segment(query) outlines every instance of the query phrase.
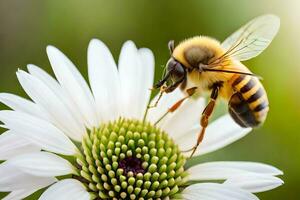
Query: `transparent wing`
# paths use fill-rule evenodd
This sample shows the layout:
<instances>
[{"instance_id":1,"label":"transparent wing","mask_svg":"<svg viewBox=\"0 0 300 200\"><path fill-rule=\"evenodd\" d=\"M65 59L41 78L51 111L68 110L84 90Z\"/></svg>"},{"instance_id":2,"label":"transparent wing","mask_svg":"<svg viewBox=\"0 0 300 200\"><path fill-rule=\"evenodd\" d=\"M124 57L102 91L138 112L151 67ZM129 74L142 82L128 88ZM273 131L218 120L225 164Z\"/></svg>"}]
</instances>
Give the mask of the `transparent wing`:
<instances>
[{"instance_id":1,"label":"transparent wing","mask_svg":"<svg viewBox=\"0 0 300 200\"><path fill-rule=\"evenodd\" d=\"M224 59L230 57L241 61L250 59L258 55L267 48L267 47L271 42L278 31L280 24L280 20L277 16L271 15L264 15L253 19L231 35L222 43L222 47L225 49L225 53L221 58Z\"/></svg>"}]
</instances>

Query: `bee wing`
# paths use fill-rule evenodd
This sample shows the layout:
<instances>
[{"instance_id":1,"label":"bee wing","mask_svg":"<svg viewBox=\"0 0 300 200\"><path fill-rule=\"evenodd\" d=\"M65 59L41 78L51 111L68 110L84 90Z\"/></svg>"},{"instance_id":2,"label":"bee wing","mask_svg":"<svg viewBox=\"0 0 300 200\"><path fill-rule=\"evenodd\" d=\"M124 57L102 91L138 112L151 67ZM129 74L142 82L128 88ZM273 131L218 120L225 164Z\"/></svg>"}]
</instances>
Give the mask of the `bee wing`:
<instances>
[{"instance_id":1,"label":"bee wing","mask_svg":"<svg viewBox=\"0 0 300 200\"><path fill-rule=\"evenodd\" d=\"M271 42L278 31L280 24L280 20L277 16L273 15L262 15L252 20L243 26L238 30L231 35L222 43L222 46L225 50L225 54L221 57L230 57L242 61L250 59L258 55L267 48L267 47Z\"/></svg>"}]
</instances>

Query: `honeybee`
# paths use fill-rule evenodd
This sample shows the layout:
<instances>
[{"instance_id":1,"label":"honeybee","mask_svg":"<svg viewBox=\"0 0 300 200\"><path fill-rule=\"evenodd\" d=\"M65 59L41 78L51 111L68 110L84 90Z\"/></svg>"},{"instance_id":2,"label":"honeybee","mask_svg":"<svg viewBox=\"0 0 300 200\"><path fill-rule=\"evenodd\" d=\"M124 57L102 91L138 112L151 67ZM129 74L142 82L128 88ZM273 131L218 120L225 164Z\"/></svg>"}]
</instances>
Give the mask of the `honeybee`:
<instances>
[{"instance_id":1,"label":"honeybee","mask_svg":"<svg viewBox=\"0 0 300 200\"><path fill-rule=\"evenodd\" d=\"M202 128L194 147L187 151L192 151L191 156L192 156L203 139L206 127L213 112L217 99L219 96L228 101L228 106L229 112L234 121L242 127L255 127L260 125L265 121L269 108L269 104L266 92L258 77L254 74L243 64L240 61L248 60L260 54L271 42L279 30L280 25L280 21L278 17L273 15L264 15L253 19L231 35L223 42L221 43L215 39L205 36L197 36L184 40L175 47L173 41L169 41L169 48L171 56L166 65L166 72L162 80L157 83L153 88L160 88L161 94L166 93L170 93L179 87L186 95L183 99L178 100L167 112L173 112L187 99L195 94L202 94L207 91L210 92L210 99L202 114L200 122Z\"/></svg>"}]
</instances>

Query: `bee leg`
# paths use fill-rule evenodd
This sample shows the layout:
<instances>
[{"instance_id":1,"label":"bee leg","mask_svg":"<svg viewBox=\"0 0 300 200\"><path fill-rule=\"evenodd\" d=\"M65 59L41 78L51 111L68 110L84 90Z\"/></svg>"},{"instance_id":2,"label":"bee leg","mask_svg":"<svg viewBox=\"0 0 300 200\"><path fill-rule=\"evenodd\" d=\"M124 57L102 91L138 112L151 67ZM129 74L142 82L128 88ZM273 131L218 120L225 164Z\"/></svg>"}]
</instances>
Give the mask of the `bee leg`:
<instances>
[{"instance_id":1,"label":"bee leg","mask_svg":"<svg viewBox=\"0 0 300 200\"><path fill-rule=\"evenodd\" d=\"M215 106L216 100L218 96L220 87L221 86L217 85L212 88L212 91L209 103L207 105L202 113L201 119L200 122L202 128L200 133L199 133L196 145L191 149L192 151L191 155L189 156L191 157L193 156L199 145L202 141L204 137L206 128L207 128L209 121L209 119L213 112Z\"/></svg>"},{"instance_id":2,"label":"bee leg","mask_svg":"<svg viewBox=\"0 0 300 200\"><path fill-rule=\"evenodd\" d=\"M165 84L165 83L169 77L170 77L171 73L167 73L167 75L152 88L156 89L154 88L160 88L160 91L159 96L157 100L154 105L148 105L147 109L153 108L157 107L158 103L163 95L165 93L169 93L176 89L180 83L185 79L183 78L179 80L173 84L167 87Z\"/></svg>"},{"instance_id":3,"label":"bee leg","mask_svg":"<svg viewBox=\"0 0 300 200\"><path fill-rule=\"evenodd\" d=\"M157 107L157 106L165 91L166 87L165 85L164 85L160 87L160 90L159 95L157 99L154 104L155 105L150 105L150 102L149 105L147 107L147 109L149 109Z\"/></svg>"},{"instance_id":4,"label":"bee leg","mask_svg":"<svg viewBox=\"0 0 300 200\"><path fill-rule=\"evenodd\" d=\"M184 97L179 100L168 109L154 124L155 125L156 125L166 116L168 116L166 115L175 111L181 106L184 101L193 95L196 91L197 87L193 87L191 88L190 88L186 90L187 96Z\"/></svg>"},{"instance_id":5,"label":"bee leg","mask_svg":"<svg viewBox=\"0 0 300 200\"><path fill-rule=\"evenodd\" d=\"M151 101L150 103L150 100L147 106L146 110L144 114L143 121L145 121L149 110L150 109L157 107L158 104L164 93L165 86L164 85L160 87L160 90L159 95L155 103L153 104L155 105L150 105Z\"/></svg>"}]
</instances>

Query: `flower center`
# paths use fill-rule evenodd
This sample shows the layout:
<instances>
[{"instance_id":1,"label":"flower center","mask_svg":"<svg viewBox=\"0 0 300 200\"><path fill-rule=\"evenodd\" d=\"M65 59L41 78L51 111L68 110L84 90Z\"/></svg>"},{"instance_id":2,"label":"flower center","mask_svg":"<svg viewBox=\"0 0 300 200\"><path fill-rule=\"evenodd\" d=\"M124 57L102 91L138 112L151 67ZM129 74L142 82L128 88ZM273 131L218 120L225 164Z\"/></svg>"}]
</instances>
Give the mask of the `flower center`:
<instances>
[{"instance_id":1,"label":"flower center","mask_svg":"<svg viewBox=\"0 0 300 200\"><path fill-rule=\"evenodd\" d=\"M89 131L82 141L82 154L78 155L76 160L79 177L75 177L84 184L94 199L162 199L173 196L178 192L185 182L185 178L187 174L184 170L185 158L178 147L168 135L160 129L150 124L135 120L124 119L120 119L113 122L102 124L100 128Z\"/></svg>"},{"instance_id":2,"label":"flower center","mask_svg":"<svg viewBox=\"0 0 300 200\"><path fill-rule=\"evenodd\" d=\"M119 162L119 168L123 169L125 174L126 174L127 176L128 172L132 172L135 176L136 175L139 173L145 174L145 169L143 168L141 164L142 164L142 160L138 158L134 157L127 157Z\"/></svg>"}]
</instances>

